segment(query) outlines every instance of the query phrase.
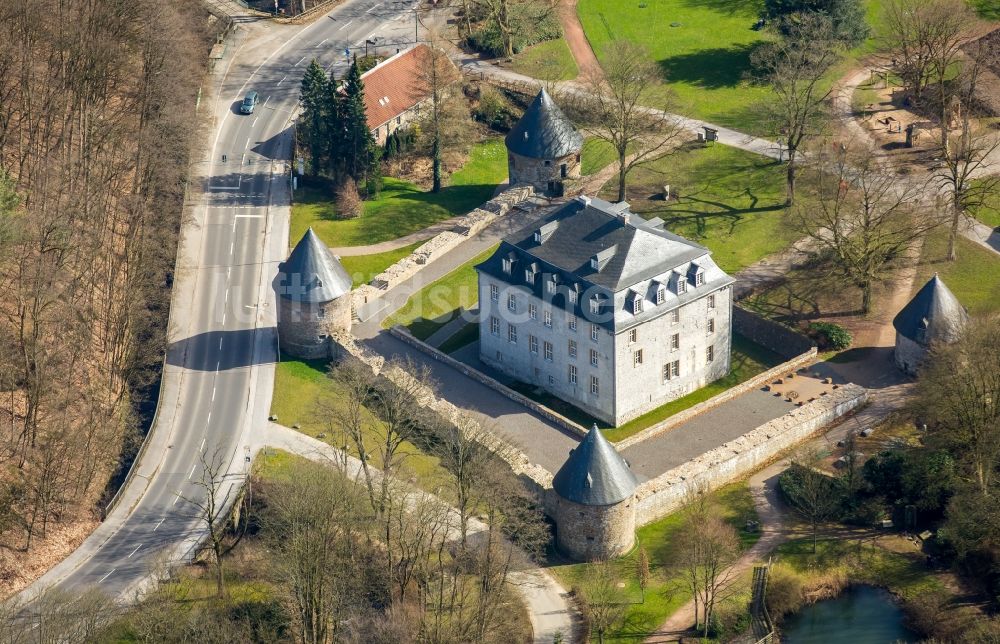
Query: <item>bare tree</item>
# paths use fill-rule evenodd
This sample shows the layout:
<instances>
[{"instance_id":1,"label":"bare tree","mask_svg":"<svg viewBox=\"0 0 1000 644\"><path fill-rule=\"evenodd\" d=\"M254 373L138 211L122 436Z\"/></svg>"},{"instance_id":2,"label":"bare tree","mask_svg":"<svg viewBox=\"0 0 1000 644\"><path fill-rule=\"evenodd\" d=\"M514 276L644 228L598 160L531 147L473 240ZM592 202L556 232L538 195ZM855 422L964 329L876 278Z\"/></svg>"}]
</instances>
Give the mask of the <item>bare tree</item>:
<instances>
[{"instance_id":1,"label":"bare tree","mask_svg":"<svg viewBox=\"0 0 1000 644\"><path fill-rule=\"evenodd\" d=\"M557 0L463 0L466 16L470 15L470 8L482 15L487 29L495 31L499 36L503 50L502 55L510 59L514 54L515 37L519 34L535 30L538 23L547 18L558 8Z\"/></svg>"},{"instance_id":2,"label":"bare tree","mask_svg":"<svg viewBox=\"0 0 1000 644\"><path fill-rule=\"evenodd\" d=\"M918 395L914 398L917 414L928 423L930 440L945 447L960 458L967 479L981 495L994 494L1000 460L1000 337L1000 320L995 316L976 320L964 330L962 337L954 344L934 345L918 380Z\"/></svg>"},{"instance_id":3,"label":"bare tree","mask_svg":"<svg viewBox=\"0 0 1000 644\"><path fill-rule=\"evenodd\" d=\"M786 37L768 43L755 50L751 56L751 62L760 81L769 86L774 95L774 100L764 104L760 107L774 135L783 137L788 156L786 173L787 205L794 204L796 181L800 151L809 139L821 133L827 117L827 101L832 91L822 80L840 60L842 44L835 36L829 21L823 18L803 16L802 21L793 27Z\"/></svg>"},{"instance_id":4,"label":"bare tree","mask_svg":"<svg viewBox=\"0 0 1000 644\"><path fill-rule=\"evenodd\" d=\"M645 593L650 581L650 565L648 553L644 547L640 546L637 557L636 568L637 581L641 592L641 602L645 603Z\"/></svg>"},{"instance_id":5,"label":"bare tree","mask_svg":"<svg viewBox=\"0 0 1000 644\"><path fill-rule=\"evenodd\" d=\"M442 189L443 154L450 149L468 145L471 122L467 104L461 94L453 91L461 76L444 48L446 45L436 34L431 34L416 80L421 92L430 98L420 121L420 130L432 159L432 192L438 192Z\"/></svg>"},{"instance_id":6,"label":"bare tree","mask_svg":"<svg viewBox=\"0 0 1000 644\"><path fill-rule=\"evenodd\" d=\"M572 112L583 120L584 129L593 136L610 144L615 151L618 167L618 202L626 199L626 185L628 174L636 167L663 155L684 131L677 117L670 113L670 103L662 83L662 72L643 47L631 41L617 40L606 46L602 73L592 69L583 79L584 90L568 92L562 98L571 104Z\"/></svg>"},{"instance_id":7,"label":"bare tree","mask_svg":"<svg viewBox=\"0 0 1000 644\"><path fill-rule=\"evenodd\" d=\"M870 312L873 287L891 274L895 262L931 229L940 224L940 219L920 206L920 196L914 184L900 181L897 174L870 147L856 150L846 147L835 152L821 152L811 168L809 186L815 198L809 205L796 208L795 213L801 228L815 243L816 247L829 254L837 270L860 289L862 298L861 308L864 313Z\"/></svg>"},{"instance_id":8,"label":"bare tree","mask_svg":"<svg viewBox=\"0 0 1000 644\"><path fill-rule=\"evenodd\" d=\"M805 450L794 457L791 467L782 474L779 483L784 498L795 512L810 524L812 537L812 553L816 552L819 524L830 518L836 511L839 501L837 490L837 482L817 468L821 460L820 454L812 450Z\"/></svg>"},{"instance_id":9,"label":"bare tree","mask_svg":"<svg viewBox=\"0 0 1000 644\"><path fill-rule=\"evenodd\" d=\"M590 624L591 631L596 633L599 644L603 644L605 636L619 626L624 618L627 606L622 600L621 594L617 586L618 580L613 564L606 561L592 563L590 572L582 589Z\"/></svg>"}]
</instances>

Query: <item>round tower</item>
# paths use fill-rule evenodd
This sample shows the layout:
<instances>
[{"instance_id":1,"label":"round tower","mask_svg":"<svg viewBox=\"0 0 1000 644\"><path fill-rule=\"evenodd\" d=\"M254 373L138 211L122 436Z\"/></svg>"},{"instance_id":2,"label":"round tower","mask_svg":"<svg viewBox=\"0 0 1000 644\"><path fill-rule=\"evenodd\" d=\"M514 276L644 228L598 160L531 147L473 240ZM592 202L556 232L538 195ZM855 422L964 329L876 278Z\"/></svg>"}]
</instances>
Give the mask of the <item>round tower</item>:
<instances>
[{"instance_id":1,"label":"round tower","mask_svg":"<svg viewBox=\"0 0 1000 644\"><path fill-rule=\"evenodd\" d=\"M969 319L967 312L955 296L936 273L917 293L893 320L896 336L894 359L898 368L911 375L915 375L933 343L951 343L957 341Z\"/></svg>"},{"instance_id":2,"label":"round tower","mask_svg":"<svg viewBox=\"0 0 1000 644\"><path fill-rule=\"evenodd\" d=\"M352 280L338 260L320 240L310 228L293 250L288 259L279 266L278 285L278 321L279 343L282 350L293 356L309 359L329 357L330 353L329 337L339 331L349 331L351 322L351 296Z\"/></svg>"},{"instance_id":3,"label":"round tower","mask_svg":"<svg viewBox=\"0 0 1000 644\"><path fill-rule=\"evenodd\" d=\"M580 166L583 137L551 98L543 88L505 138L508 157L509 185L531 184L537 192L552 196L562 196L566 179L580 178Z\"/></svg>"},{"instance_id":4,"label":"round tower","mask_svg":"<svg viewBox=\"0 0 1000 644\"><path fill-rule=\"evenodd\" d=\"M577 447L571 451L566 461L553 478L553 488L556 498L552 512L556 527L556 545L562 553L581 561L604 560L619 556L629 551L635 543L636 508L634 496L637 480L624 459L607 440L595 425Z\"/></svg>"}]
</instances>

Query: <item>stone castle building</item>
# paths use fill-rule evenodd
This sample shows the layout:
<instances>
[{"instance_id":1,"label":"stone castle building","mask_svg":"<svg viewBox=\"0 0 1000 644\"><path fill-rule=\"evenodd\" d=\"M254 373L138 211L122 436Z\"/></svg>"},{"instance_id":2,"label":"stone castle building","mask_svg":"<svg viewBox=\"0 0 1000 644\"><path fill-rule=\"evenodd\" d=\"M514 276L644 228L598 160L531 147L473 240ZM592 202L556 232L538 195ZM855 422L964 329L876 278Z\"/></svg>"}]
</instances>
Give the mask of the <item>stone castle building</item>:
<instances>
[{"instance_id":1,"label":"stone castle building","mask_svg":"<svg viewBox=\"0 0 1000 644\"><path fill-rule=\"evenodd\" d=\"M595 426L589 432L581 443L573 450L553 479L554 507L549 509L555 522L557 547L564 553L581 561L604 560L625 554L633 547L635 539L636 510L634 494L637 482L627 463Z\"/></svg>"},{"instance_id":2,"label":"stone castle building","mask_svg":"<svg viewBox=\"0 0 1000 644\"><path fill-rule=\"evenodd\" d=\"M551 214L537 228L524 230L505 239L491 257L479 265L480 359L507 376L540 388L609 423L619 425L728 374L730 363L733 279L716 266L707 249L663 229L661 220L647 221L629 211L628 203L615 204L579 196Z\"/></svg>"},{"instance_id":3,"label":"stone castle building","mask_svg":"<svg viewBox=\"0 0 1000 644\"><path fill-rule=\"evenodd\" d=\"M907 373L915 375L933 343L951 343L957 341L969 319L965 309L936 273L917 293L892 321L896 332L894 359L897 367Z\"/></svg>"},{"instance_id":4,"label":"stone castle building","mask_svg":"<svg viewBox=\"0 0 1000 644\"><path fill-rule=\"evenodd\" d=\"M297 357L310 359L328 357L330 350L329 337L336 332L349 330L351 322L351 297L352 279L341 264L310 228L293 250L287 260L280 264L277 283L278 299L278 321L279 343L282 350Z\"/></svg>"},{"instance_id":5,"label":"stone castle building","mask_svg":"<svg viewBox=\"0 0 1000 644\"><path fill-rule=\"evenodd\" d=\"M531 184L538 192L551 196L563 196L565 179L580 178L580 166L583 137L550 97L543 88L505 139L508 156L509 185L513 186L519 184Z\"/></svg>"}]
</instances>

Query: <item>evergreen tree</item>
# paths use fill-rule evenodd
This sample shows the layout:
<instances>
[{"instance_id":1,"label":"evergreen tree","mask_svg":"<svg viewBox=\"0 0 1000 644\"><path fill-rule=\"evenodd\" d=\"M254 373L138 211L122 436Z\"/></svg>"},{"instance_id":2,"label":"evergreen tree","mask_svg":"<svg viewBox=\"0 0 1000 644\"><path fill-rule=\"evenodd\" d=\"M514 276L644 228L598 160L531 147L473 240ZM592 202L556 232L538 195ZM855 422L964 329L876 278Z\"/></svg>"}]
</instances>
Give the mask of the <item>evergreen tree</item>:
<instances>
[{"instance_id":1,"label":"evergreen tree","mask_svg":"<svg viewBox=\"0 0 1000 644\"><path fill-rule=\"evenodd\" d=\"M346 156L345 143L346 139L344 111L345 102L342 89L331 72L325 96L326 104L326 137L324 141L329 174L335 179L334 184L339 184L344 171Z\"/></svg>"},{"instance_id":2,"label":"evergreen tree","mask_svg":"<svg viewBox=\"0 0 1000 644\"><path fill-rule=\"evenodd\" d=\"M364 101L364 87L358 62L355 56L342 87L342 97L340 101L344 131L343 152L345 156L344 171L357 181L367 181L374 167L376 158L376 143L367 123Z\"/></svg>"},{"instance_id":3,"label":"evergreen tree","mask_svg":"<svg viewBox=\"0 0 1000 644\"><path fill-rule=\"evenodd\" d=\"M790 32L801 22L804 15L812 14L824 16L830 21L836 38L850 46L857 46L868 37L870 30L866 21L865 10L861 0L764 0L764 13L766 17L779 21L779 29L786 35Z\"/></svg>"},{"instance_id":4,"label":"evergreen tree","mask_svg":"<svg viewBox=\"0 0 1000 644\"><path fill-rule=\"evenodd\" d=\"M321 66L313 59L304 74L301 85L300 101L302 106L302 115L298 123L298 138L310 151L310 166L312 174L318 175L324 164L327 147L325 143L328 134L327 123L329 83Z\"/></svg>"}]
</instances>

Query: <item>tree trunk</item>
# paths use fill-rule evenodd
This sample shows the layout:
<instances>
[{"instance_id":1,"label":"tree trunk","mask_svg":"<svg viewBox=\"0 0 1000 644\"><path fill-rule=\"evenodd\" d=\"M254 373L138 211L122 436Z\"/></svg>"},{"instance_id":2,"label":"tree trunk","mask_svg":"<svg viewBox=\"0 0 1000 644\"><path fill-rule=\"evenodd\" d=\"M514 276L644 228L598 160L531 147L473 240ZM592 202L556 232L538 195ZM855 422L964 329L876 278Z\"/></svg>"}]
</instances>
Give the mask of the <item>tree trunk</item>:
<instances>
[{"instance_id":1,"label":"tree trunk","mask_svg":"<svg viewBox=\"0 0 1000 644\"><path fill-rule=\"evenodd\" d=\"M871 308L872 292L872 285L870 281L866 281L861 284L862 296L862 314L868 314Z\"/></svg>"},{"instance_id":2,"label":"tree trunk","mask_svg":"<svg viewBox=\"0 0 1000 644\"><path fill-rule=\"evenodd\" d=\"M625 159L626 155L625 151L619 151L619 158L618 196L617 201L622 203L626 198L626 163Z\"/></svg>"},{"instance_id":3,"label":"tree trunk","mask_svg":"<svg viewBox=\"0 0 1000 644\"><path fill-rule=\"evenodd\" d=\"M947 259L954 262L957 258L957 239L959 232L959 227L961 219L961 210L958 202L959 198L955 195L953 201L953 214L949 234Z\"/></svg>"},{"instance_id":4,"label":"tree trunk","mask_svg":"<svg viewBox=\"0 0 1000 644\"><path fill-rule=\"evenodd\" d=\"M795 152L794 148L789 147L788 151L789 157L786 173L786 185L787 191L786 202L786 206L791 206L794 202L796 173L797 169L796 165Z\"/></svg>"},{"instance_id":5,"label":"tree trunk","mask_svg":"<svg viewBox=\"0 0 1000 644\"><path fill-rule=\"evenodd\" d=\"M433 181L432 192L436 193L440 192L442 185L442 161L441 156L440 133L436 132L433 141L432 148L433 170Z\"/></svg>"}]
</instances>

